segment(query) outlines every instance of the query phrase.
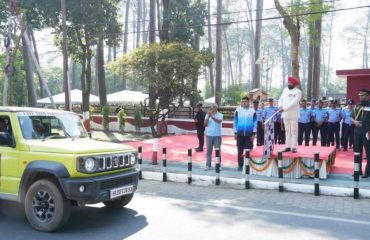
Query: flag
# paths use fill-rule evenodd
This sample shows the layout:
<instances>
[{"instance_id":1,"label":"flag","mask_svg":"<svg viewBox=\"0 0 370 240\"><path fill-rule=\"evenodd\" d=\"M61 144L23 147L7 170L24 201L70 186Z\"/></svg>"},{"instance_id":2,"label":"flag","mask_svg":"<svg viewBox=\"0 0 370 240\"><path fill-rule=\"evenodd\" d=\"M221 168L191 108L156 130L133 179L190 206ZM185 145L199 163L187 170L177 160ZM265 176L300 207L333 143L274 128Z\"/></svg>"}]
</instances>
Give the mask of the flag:
<instances>
[{"instance_id":1,"label":"flag","mask_svg":"<svg viewBox=\"0 0 370 240\"><path fill-rule=\"evenodd\" d=\"M269 119L265 121L264 126L264 143L263 156L263 160L266 160L270 158L272 151L273 153L275 141L274 140L274 123L273 118L275 114L274 115L269 118Z\"/></svg>"}]
</instances>

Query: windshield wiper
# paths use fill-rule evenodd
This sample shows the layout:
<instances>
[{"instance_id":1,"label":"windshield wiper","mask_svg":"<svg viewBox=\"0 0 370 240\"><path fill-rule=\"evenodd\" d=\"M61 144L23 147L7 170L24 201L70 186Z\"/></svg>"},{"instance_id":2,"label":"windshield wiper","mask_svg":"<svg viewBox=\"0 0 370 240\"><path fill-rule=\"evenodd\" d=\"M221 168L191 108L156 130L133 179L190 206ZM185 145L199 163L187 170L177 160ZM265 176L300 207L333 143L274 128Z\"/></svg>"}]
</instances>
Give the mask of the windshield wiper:
<instances>
[{"instance_id":1,"label":"windshield wiper","mask_svg":"<svg viewBox=\"0 0 370 240\"><path fill-rule=\"evenodd\" d=\"M51 139L55 139L68 138L66 136L56 135L50 135L48 136L43 138L42 141L45 141Z\"/></svg>"}]
</instances>

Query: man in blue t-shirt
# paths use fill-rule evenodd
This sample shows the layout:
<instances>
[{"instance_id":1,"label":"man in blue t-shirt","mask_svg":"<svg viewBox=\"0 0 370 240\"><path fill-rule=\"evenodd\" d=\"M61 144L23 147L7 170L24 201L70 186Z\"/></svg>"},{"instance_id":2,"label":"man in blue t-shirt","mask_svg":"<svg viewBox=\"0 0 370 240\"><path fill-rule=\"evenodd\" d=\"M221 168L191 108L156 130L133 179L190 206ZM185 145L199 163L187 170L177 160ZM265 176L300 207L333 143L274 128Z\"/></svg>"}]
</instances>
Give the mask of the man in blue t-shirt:
<instances>
[{"instance_id":1,"label":"man in blue t-shirt","mask_svg":"<svg viewBox=\"0 0 370 240\"><path fill-rule=\"evenodd\" d=\"M220 149L220 155L221 153L221 134L223 117L222 113L218 112L218 105L215 103L213 103L210 108L207 114L204 122L204 126L206 127L205 133L207 137L206 141L207 147L207 160L205 170L209 170L211 167L211 160L213 147L215 147L215 149ZM221 159L221 154L220 156L220 161Z\"/></svg>"},{"instance_id":2,"label":"man in blue t-shirt","mask_svg":"<svg viewBox=\"0 0 370 240\"><path fill-rule=\"evenodd\" d=\"M237 161L238 159L238 170L241 170L243 166L243 151L246 149L253 149L253 141L255 137L257 129L257 118L256 111L249 107L249 97L243 97L241 103L240 107L235 110L234 117L234 130L235 138L237 142L238 156Z\"/></svg>"}]
</instances>

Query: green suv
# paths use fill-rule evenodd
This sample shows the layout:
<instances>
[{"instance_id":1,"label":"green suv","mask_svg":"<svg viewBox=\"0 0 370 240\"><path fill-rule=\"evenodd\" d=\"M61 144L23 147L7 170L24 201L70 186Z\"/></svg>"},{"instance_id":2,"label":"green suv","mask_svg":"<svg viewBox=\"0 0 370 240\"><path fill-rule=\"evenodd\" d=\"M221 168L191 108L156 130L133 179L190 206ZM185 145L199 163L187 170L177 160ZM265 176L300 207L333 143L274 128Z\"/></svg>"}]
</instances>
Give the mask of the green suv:
<instances>
[{"instance_id":1,"label":"green suv","mask_svg":"<svg viewBox=\"0 0 370 240\"><path fill-rule=\"evenodd\" d=\"M138 184L138 172L136 168L136 150L124 145L97 141L90 139L84 128L78 115L70 112L35 108L5 107L0 107L0 199L23 202L28 221L36 229L40 231L51 232L63 226L68 220L72 206L77 206L102 202L109 208L121 208L131 201Z\"/></svg>"}]
</instances>

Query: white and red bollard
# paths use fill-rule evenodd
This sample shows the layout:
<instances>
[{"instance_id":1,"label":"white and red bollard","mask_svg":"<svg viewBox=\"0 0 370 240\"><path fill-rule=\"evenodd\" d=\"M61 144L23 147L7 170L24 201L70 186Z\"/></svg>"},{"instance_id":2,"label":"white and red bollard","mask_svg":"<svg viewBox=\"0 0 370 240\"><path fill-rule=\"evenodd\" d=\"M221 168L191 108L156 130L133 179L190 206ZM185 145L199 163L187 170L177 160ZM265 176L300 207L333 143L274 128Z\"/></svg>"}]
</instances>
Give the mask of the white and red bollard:
<instances>
[{"instance_id":1,"label":"white and red bollard","mask_svg":"<svg viewBox=\"0 0 370 240\"><path fill-rule=\"evenodd\" d=\"M158 138L154 138L153 140L153 144L152 159L151 164L153 165L157 165L158 163Z\"/></svg>"}]
</instances>

